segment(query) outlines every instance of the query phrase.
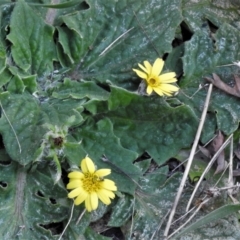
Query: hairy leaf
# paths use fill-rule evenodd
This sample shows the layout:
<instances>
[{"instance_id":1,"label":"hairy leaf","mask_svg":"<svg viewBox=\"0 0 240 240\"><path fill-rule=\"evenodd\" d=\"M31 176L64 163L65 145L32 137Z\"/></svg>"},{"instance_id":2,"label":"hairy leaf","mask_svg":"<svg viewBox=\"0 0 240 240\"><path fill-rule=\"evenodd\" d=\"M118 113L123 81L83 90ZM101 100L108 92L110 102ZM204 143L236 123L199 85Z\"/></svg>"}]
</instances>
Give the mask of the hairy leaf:
<instances>
[{"instance_id":1,"label":"hairy leaf","mask_svg":"<svg viewBox=\"0 0 240 240\"><path fill-rule=\"evenodd\" d=\"M239 72L239 68L230 64L240 58L239 47L239 43L240 35L238 30L227 24L223 24L217 32L215 41L214 43L206 31L196 32L192 39L185 45L185 54L183 58L183 62L185 77L180 83L182 94L180 94L178 98L193 108L198 117L202 111L206 95L206 88L202 86L207 82L202 78L214 72L220 76L222 80L229 84L234 83L233 74L237 74ZM227 135L231 133L237 129L240 119L239 110L239 99L231 96L216 88L214 88L212 93L208 116L210 121L205 125L209 125L210 122L212 126L207 128L213 133L216 128L222 131ZM204 142L212 137L212 135L208 135L209 131L204 133L209 136L205 138ZM215 117L216 121L210 120Z\"/></svg>"},{"instance_id":2,"label":"hairy leaf","mask_svg":"<svg viewBox=\"0 0 240 240\"><path fill-rule=\"evenodd\" d=\"M141 174L141 171L131 163L138 157L136 153L123 147L122 146L118 138L114 135L113 131L113 127L111 122L108 118L101 120L96 123L91 120L88 121L77 130L74 135L81 143L82 146L85 151L94 162L98 168L110 168L112 172L109 178L115 181L119 191L127 192L128 193L133 194L136 187L136 181ZM102 158L104 154L108 161L103 161ZM79 162L79 158L75 160Z\"/></svg>"},{"instance_id":3,"label":"hairy leaf","mask_svg":"<svg viewBox=\"0 0 240 240\"><path fill-rule=\"evenodd\" d=\"M53 69L53 61L56 57L55 56L55 48L53 40L53 28L46 24L35 12L23 1L18 1L15 6L13 12L11 16L10 29L10 33L7 37L12 44L11 51L13 58L18 67L32 74L39 73L37 74L42 75L51 72Z\"/></svg>"},{"instance_id":4,"label":"hairy leaf","mask_svg":"<svg viewBox=\"0 0 240 240\"><path fill-rule=\"evenodd\" d=\"M42 127L38 125L39 118L40 112L40 108L35 98L28 94L16 95L18 94L10 94L1 94L1 102L3 111L0 121L0 131L3 137L4 144L8 153L13 160L17 161L23 165L25 165L32 161L33 161L33 156L36 150L40 145L42 138L44 132Z\"/></svg>"},{"instance_id":5,"label":"hairy leaf","mask_svg":"<svg viewBox=\"0 0 240 240\"><path fill-rule=\"evenodd\" d=\"M40 239L41 237L45 239L55 239L58 233L51 231L50 224L58 224L62 227L62 221L65 220L68 209L66 203L66 199L67 191L60 185L53 185L53 182L49 175L49 172L47 168L41 169L31 173L14 161L1 164L0 169L0 190L1 194L0 209L0 233L1 239Z\"/></svg>"},{"instance_id":6,"label":"hairy leaf","mask_svg":"<svg viewBox=\"0 0 240 240\"><path fill-rule=\"evenodd\" d=\"M94 109L94 114L96 115L96 119L109 118L113 125L113 129L116 136L120 138L122 145L126 148L136 152L140 155L146 151L151 155L158 164L161 164L178 152L181 148L188 147L192 141L196 131L197 121L194 114L188 106L182 105L175 107L171 107L162 99L157 96L145 97L137 95L116 87L112 87L107 108L96 102L91 101L85 105L88 110ZM95 104L98 106L94 108Z\"/></svg>"},{"instance_id":7,"label":"hairy leaf","mask_svg":"<svg viewBox=\"0 0 240 240\"><path fill-rule=\"evenodd\" d=\"M171 52L172 48L171 44L174 38L175 31L181 20L180 5L180 0L169 1L165 0L158 2L151 0L138 1L130 0L114 2L105 0L94 1L90 0L88 3L90 7L87 11L80 11L70 15L66 15L61 18L67 27L58 28L59 38L59 44L58 49L60 62L65 66L70 66L77 63L75 71L71 74L71 78L82 79L95 79L103 83L109 80L115 84L123 86L127 88L132 88L134 83L129 81L130 77L134 76L131 68L139 62L160 57L165 53Z\"/></svg>"}]
</instances>

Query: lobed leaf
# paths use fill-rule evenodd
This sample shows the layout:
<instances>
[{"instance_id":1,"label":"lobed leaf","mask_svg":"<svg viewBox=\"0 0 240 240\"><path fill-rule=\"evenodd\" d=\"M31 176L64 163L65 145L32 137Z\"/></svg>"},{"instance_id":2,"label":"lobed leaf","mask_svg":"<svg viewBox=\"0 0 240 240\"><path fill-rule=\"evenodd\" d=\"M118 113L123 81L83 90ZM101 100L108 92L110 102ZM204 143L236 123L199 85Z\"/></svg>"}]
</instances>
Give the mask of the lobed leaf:
<instances>
[{"instance_id":1,"label":"lobed leaf","mask_svg":"<svg viewBox=\"0 0 240 240\"><path fill-rule=\"evenodd\" d=\"M130 77L133 77L132 67L143 60L148 60L160 57L165 53L171 52L172 48L171 44L174 38L175 30L182 19L180 10L180 0L175 0L170 2L165 0L159 2L146 0L139 2L131 0L112 2L105 0L96 1L88 0L89 8L85 11L79 11L73 14L62 16L62 20L66 26L58 28L59 38L58 52L60 61L63 66L68 66L77 65L74 72L70 76L76 79L93 79L103 83L109 80L113 83L125 87L129 89L134 87L134 82L129 81Z\"/></svg>"},{"instance_id":2,"label":"lobed leaf","mask_svg":"<svg viewBox=\"0 0 240 240\"><path fill-rule=\"evenodd\" d=\"M0 233L1 239L37 239L41 238L48 239L56 239L57 232L51 232L49 227L51 224L62 225L62 221L65 220L68 209L66 203L66 190L61 184L53 185L52 179L48 176L50 175L48 169L39 169L31 173L14 161L10 161L0 165L0 183L1 181L0 190L1 197L0 206Z\"/></svg>"},{"instance_id":3,"label":"lobed leaf","mask_svg":"<svg viewBox=\"0 0 240 240\"><path fill-rule=\"evenodd\" d=\"M195 116L189 107L185 105L181 105L177 107L170 107L166 101L156 96L146 97L140 96L117 87L112 87L110 96L108 102L108 110L102 106L97 102L92 101L84 105L89 110L95 109L93 113L97 119L109 118L113 125L114 134L121 139L121 144L126 148L138 153L140 155L145 151L149 153L152 158L159 164L163 163L168 159L173 156L182 148L188 147L191 143L195 134L197 123Z\"/></svg>"},{"instance_id":4,"label":"lobed leaf","mask_svg":"<svg viewBox=\"0 0 240 240\"><path fill-rule=\"evenodd\" d=\"M208 0L183 0L183 16L186 22L192 31L202 31L203 23L207 25L207 20L211 21L214 25L219 26L224 23L228 23L235 27L239 28L239 15L240 11L239 10L237 1L225 0L210 1Z\"/></svg>"},{"instance_id":5,"label":"lobed leaf","mask_svg":"<svg viewBox=\"0 0 240 240\"><path fill-rule=\"evenodd\" d=\"M126 192L132 194L136 187L136 181L139 177L141 175L141 171L131 163L138 157L136 153L123 147L122 146L118 138L114 135L112 123L109 119L106 118L101 120L96 123L90 119L83 124L73 135L77 140L81 142L82 147L84 150L94 162L97 165L98 169L103 168L110 168L112 171L111 175L106 178L112 179L116 184L119 191ZM102 159L103 155L105 155L109 161L105 163ZM75 160L79 162L79 158Z\"/></svg>"},{"instance_id":6,"label":"lobed leaf","mask_svg":"<svg viewBox=\"0 0 240 240\"><path fill-rule=\"evenodd\" d=\"M12 43L11 51L14 61L18 67L25 71L27 71L31 74L36 74L37 72L40 76L47 73L51 72L53 69L53 60L56 59L55 51L55 47L53 39L53 33L54 29L45 23L32 9L28 4L21 0L17 2L14 8L11 16L10 27L10 32L6 38Z\"/></svg>"},{"instance_id":7,"label":"lobed leaf","mask_svg":"<svg viewBox=\"0 0 240 240\"><path fill-rule=\"evenodd\" d=\"M3 140L6 150L12 159L18 162L23 165L27 165L29 163L34 160L33 156L35 152L40 145L44 132L43 128L40 126L38 124L40 112L40 108L35 98L29 94L25 93L20 95L6 93L1 95L1 103L4 113L1 117L0 122L0 131L3 137Z\"/></svg>"},{"instance_id":8,"label":"lobed leaf","mask_svg":"<svg viewBox=\"0 0 240 240\"><path fill-rule=\"evenodd\" d=\"M215 72L225 81L229 83L233 80L233 73L240 72L237 66L223 66L228 65L240 58L240 54L238 50L240 35L238 30L227 24L223 24L216 33L216 43L214 43L209 35L205 32L196 32L192 39L185 45L185 54L183 58L183 63L185 75L184 79L182 80L180 84L183 94L179 95L179 99L193 108L198 117L202 111L206 95L206 91L205 88L201 88L200 84L204 85L205 83L203 77ZM214 88L211 98L208 117L209 120L207 124L212 133L214 132L216 128L222 131L227 135L228 135L237 129L240 120L239 109L239 99L231 96L218 89ZM211 138L210 133L206 139L206 140ZM205 130L207 135L210 132ZM215 122L213 118L217 120Z\"/></svg>"}]
</instances>

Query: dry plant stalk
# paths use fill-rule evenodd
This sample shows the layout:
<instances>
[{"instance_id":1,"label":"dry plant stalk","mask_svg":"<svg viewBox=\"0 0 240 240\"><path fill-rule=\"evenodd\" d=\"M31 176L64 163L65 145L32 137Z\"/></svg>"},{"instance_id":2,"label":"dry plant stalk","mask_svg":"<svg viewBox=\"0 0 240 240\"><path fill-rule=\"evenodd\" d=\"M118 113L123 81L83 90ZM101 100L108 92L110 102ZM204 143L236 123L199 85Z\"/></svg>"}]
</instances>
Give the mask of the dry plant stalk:
<instances>
[{"instance_id":1,"label":"dry plant stalk","mask_svg":"<svg viewBox=\"0 0 240 240\"><path fill-rule=\"evenodd\" d=\"M201 183L204 178L204 177L211 167L220 154L223 150L229 143L231 138L232 138L232 133L219 149L215 154L205 169L197 183L193 192L188 203L186 210L187 211L189 210L190 206L195 195Z\"/></svg>"},{"instance_id":2,"label":"dry plant stalk","mask_svg":"<svg viewBox=\"0 0 240 240\"><path fill-rule=\"evenodd\" d=\"M176 211L177 206L187 179L193 159L195 154L200 137L202 131L206 116L209 104L213 86L214 85L210 84L208 90L202 114L199 124L197 132L195 138L190 154L189 159L184 172L181 183L180 184L173 206L170 213L169 217L164 233L164 238L167 239L168 239L168 235L172 221Z\"/></svg>"}]
</instances>

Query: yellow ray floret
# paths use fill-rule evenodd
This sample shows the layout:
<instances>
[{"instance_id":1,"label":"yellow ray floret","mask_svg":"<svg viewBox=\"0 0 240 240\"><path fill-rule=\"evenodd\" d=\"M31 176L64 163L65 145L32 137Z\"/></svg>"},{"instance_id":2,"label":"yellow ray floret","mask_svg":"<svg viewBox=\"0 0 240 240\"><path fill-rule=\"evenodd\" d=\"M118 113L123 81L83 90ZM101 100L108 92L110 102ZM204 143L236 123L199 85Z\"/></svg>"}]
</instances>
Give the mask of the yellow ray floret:
<instances>
[{"instance_id":1,"label":"yellow ray floret","mask_svg":"<svg viewBox=\"0 0 240 240\"><path fill-rule=\"evenodd\" d=\"M176 75L176 73L174 72L167 73L160 75L164 65L164 61L162 59L158 58L157 58L152 66L148 61L143 61L143 65L139 64L138 65L141 69L142 70L134 69L133 70L138 76L146 81L147 87L147 93L150 94L154 91L155 92L159 95L162 96L172 96L176 91L177 93L179 89L180 88L172 84L173 83L177 82Z\"/></svg>"}]
</instances>

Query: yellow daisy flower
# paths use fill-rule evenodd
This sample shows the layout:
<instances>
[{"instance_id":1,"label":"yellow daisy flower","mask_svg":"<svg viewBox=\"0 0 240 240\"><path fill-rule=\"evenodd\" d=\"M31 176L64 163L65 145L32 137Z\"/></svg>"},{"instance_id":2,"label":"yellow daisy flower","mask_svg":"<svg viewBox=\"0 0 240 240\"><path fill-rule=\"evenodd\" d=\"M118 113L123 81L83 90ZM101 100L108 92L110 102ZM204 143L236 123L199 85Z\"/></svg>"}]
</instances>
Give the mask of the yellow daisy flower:
<instances>
[{"instance_id":1,"label":"yellow daisy flower","mask_svg":"<svg viewBox=\"0 0 240 240\"><path fill-rule=\"evenodd\" d=\"M68 198L75 198L73 204L78 205L85 201L85 206L88 211L96 210L98 206L98 199L100 199L104 204L109 205L111 201L115 196L114 191L118 191L114 181L107 179L102 179L111 173L111 169L104 169L96 170L93 161L89 157L85 157L81 162L81 168L82 172L78 171L73 171L68 174L69 182L67 185L67 189L74 189L68 194Z\"/></svg>"},{"instance_id":2,"label":"yellow daisy flower","mask_svg":"<svg viewBox=\"0 0 240 240\"><path fill-rule=\"evenodd\" d=\"M154 91L155 92L159 95L162 96L166 95L167 96L172 96L174 92L176 92L180 89L176 86L169 83L172 83L177 82L176 75L176 73L174 72L167 73L160 75L164 65L164 61L162 59L158 58L157 58L152 66L148 61L144 61L144 66L140 64L137 65L144 71L136 70L138 69L133 69L139 77L146 80L147 88L147 93L150 94Z\"/></svg>"}]
</instances>

